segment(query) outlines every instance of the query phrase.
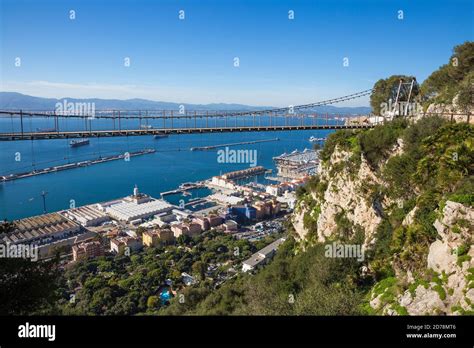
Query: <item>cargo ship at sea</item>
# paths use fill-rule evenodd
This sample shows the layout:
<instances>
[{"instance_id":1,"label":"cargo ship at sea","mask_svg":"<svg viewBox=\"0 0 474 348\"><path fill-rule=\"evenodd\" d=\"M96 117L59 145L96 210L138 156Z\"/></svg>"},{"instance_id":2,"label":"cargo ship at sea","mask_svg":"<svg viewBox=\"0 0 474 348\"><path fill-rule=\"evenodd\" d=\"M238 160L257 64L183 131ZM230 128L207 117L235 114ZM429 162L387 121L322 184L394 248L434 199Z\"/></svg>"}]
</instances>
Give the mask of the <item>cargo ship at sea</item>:
<instances>
[{"instance_id":1,"label":"cargo ship at sea","mask_svg":"<svg viewBox=\"0 0 474 348\"><path fill-rule=\"evenodd\" d=\"M36 128L36 131L38 132L47 133L55 132L59 131L55 128Z\"/></svg>"},{"instance_id":2,"label":"cargo ship at sea","mask_svg":"<svg viewBox=\"0 0 474 348\"><path fill-rule=\"evenodd\" d=\"M87 145L90 143L89 139L83 139L79 140L73 140L69 143L71 147L77 147Z\"/></svg>"},{"instance_id":3,"label":"cargo ship at sea","mask_svg":"<svg viewBox=\"0 0 474 348\"><path fill-rule=\"evenodd\" d=\"M167 138L168 136L168 134L160 133L162 134L156 134L154 135L154 139L156 139Z\"/></svg>"}]
</instances>

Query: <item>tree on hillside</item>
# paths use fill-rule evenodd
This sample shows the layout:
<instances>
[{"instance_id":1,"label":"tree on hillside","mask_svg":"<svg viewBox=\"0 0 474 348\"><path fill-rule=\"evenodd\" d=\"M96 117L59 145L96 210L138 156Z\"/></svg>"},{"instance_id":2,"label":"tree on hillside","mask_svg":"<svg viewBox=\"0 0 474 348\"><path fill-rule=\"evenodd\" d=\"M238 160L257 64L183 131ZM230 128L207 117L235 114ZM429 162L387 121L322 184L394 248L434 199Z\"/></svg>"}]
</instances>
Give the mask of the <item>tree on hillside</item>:
<instances>
[{"instance_id":1,"label":"tree on hillside","mask_svg":"<svg viewBox=\"0 0 474 348\"><path fill-rule=\"evenodd\" d=\"M388 104L390 100L394 103L396 99L398 89L400 80L404 83L409 83L416 78L412 76L400 75L393 75L388 78L378 80L373 87L374 89L370 97L370 101L373 112L377 115L381 114L382 103L386 103ZM408 90L403 88L400 92L399 100L406 101L408 98ZM419 93L419 87L416 82L410 98L412 101Z\"/></svg>"},{"instance_id":2,"label":"tree on hillside","mask_svg":"<svg viewBox=\"0 0 474 348\"><path fill-rule=\"evenodd\" d=\"M0 315L29 315L49 310L55 305L58 298L56 290L57 290L59 275L57 268L57 259L50 261L34 261L30 259L18 258L0 257ZM14 228L14 224L9 222L2 222L0 225L0 234L13 232Z\"/></svg>"},{"instance_id":3,"label":"tree on hillside","mask_svg":"<svg viewBox=\"0 0 474 348\"><path fill-rule=\"evenodd\" d=\"M457 102L459 106L466 107L472 104L472 98L474 78L474 42L466 42L453 48L453 53L448 63L443 65L437 70L432 73L423 83L421 87L421 92L425 105L436 103L452 104L454 96L459 95Z\"/></svg>"},{"instance_id":4,"label":"tree on hillside","mask_svg":"<svg viewBox=\"0 0 474 348\"><path fill-rule=\"evenodd\" d=\"M194 275L199 276L201 280L204 280L205 278L206 264L200 261L196 261L192 266L192 270Z\"/></svg>"}]
</instances>

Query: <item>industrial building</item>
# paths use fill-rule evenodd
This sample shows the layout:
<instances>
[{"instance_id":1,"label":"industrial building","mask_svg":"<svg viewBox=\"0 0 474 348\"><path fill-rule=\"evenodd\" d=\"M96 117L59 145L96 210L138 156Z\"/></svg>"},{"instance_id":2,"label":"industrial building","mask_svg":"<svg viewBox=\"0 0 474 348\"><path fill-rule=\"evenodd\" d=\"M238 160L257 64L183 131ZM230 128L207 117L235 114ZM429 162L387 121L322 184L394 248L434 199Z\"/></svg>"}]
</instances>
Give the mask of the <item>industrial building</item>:
<instances>
[{"instance_id":1,"label":"industrial building","mask_svg":"<svg viewBox=\"0 0 474 348\"><path fill-rule=\"evenodd\" d=\"M145 194L139 192L137 186L134 187L133 194L122 199L96 204L97 209L106 213L114 219L134 224L142 223L142 220L158 214L170 211L175 207L163 200L155 199Z\"/></svg>"},{"instance_id":2,"label":"industrial building","mask_svg":"<svg viewBox=\"0 0 474 348\"><path fill-rule=\"evenodd\" d=\"M151 228L158 227L162 228L167 226L171 223L175 221L177 221L177 219L176 215L171 212L166 212L155 215L153 219L143 223L139 225L140 227L147 228Z\"/></svg>"},{"instance_id":3,"label":"industrial building","mask_svg":"<svg viewBox=\"0 0 474 348\"><path fill-rule=\"evenodd\" d=\"M154 215L172 210L174 207L168 203L162 200L158 200L150 198L145 201L142 198L141 203L137 200L129 199L130 200L125 199L121 202L110 206L106 208L106 212L112 217L118 220L128 222L135 222L135 221L150 217Z\"/></svg>"},{"instance_id":4,"label":"industrial building","mask_svg":"<svg viewBox=\"0 0 474 348\"><path fill-rule=\"evenodd\" d=\"M77 224L67 219L63 216L57 213L48 214L31 217L15 221L15 227L14 231L8 234L4 233L0 235L0 241L4 243L21 244L39 244L37 245L52 243L59 240L71 237L81 231L81 227Z\"/></svg>"},{"instance_id":5,"label":"industrial building","mask_svg":"<svg viewBox=\"0 0 474 348\"><path fill-rule=\"evenodd\" d=\"M63 213L66 217L80 224L85 227L93 226L97 226L102 223L110 220L110 218L103 212L95 208L94 205L89 205L65 211Z\"/></svg>"}]
</instances>

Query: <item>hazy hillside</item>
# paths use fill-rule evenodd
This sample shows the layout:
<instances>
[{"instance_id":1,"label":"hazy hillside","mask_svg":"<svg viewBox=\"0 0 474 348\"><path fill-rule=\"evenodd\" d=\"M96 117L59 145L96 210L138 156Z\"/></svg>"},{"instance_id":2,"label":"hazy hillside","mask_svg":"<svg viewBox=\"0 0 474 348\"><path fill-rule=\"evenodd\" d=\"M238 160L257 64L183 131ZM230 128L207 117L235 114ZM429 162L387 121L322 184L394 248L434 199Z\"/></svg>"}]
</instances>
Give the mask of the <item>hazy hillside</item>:
<instances>
[{"instance_id":1,"label":"hazy hillside","mask_svg":"<svg viewBox=\"0 0 474 348\"><path fill-rule=\"evenodd\" d=\"M85 102L94 103L97 110L104 109L138 110L142 109L155 110L178 110L180 105L184 105L187 110L212 110L243 111L268 109L274 107L270 106L261 107L238 104L215 103L211 104L193 104L156 101L141 99L130 99L126 100L110 99L99 99L95 98L91 99L62 98L61 99L36 97L13 92L0 92L0 109L15 109L48 110L54 110L56 102L61 102L65 99L69 102L77 102L81 103ZM332 113L366 114L370 112L371 107L346 107L322 106L314 109L315 112Z\"/></svg>"}]
</instances>

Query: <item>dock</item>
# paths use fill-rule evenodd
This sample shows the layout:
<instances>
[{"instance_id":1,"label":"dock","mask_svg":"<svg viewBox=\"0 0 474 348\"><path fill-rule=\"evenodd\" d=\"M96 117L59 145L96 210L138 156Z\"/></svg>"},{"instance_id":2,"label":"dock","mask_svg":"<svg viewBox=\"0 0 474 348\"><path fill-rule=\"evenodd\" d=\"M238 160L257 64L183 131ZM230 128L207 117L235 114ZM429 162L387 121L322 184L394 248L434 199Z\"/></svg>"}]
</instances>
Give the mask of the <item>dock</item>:
<instances>
[{"instance_id":1,"label":"dock","mask_svg":"<svg viewBox=\"0 0 474 348\"><path fill-rule=\"evenodd\" d=\"M161 197L163 197L167 195L180 194L178 193L188 192L186 191L204 187L203 183L201 182L196 182L194 183L185 183L180 185L179 188L176 189L163 192L160 193Z\"/></svg>"},{"instance_id":2,"label":"dock","mask_svg":"<svg viewBox=\"0 0 474 348\"><path fill-rule=\"evenodd\" d=\"M222 144L206 146L198 147L191 147L190 150L193 151L203 151L215 149L223 147L228 147L240 145L244 145L260 143L276 141L277 141L281 140L278 138L274 138L272 139L257 140L233 143Z\"/></svg>"},{"instance_id":3,"label":"dock","mask_svg":"<svg viewBox=\"0 0 474 348\"><path fill-rule=\"evenodd\" d=\"M28 172L14 174L10 174L5 176L0 176L0 182L11 181L34 176L52 173L61 171L103 163L116 160L123 159L126 157L133 157L148 154L154 153L157 151L154 149L145 149L139 151L110 156L103 157L93 160L89 160L78 162L61 165L47 168L35 170Z\"/></svg>"}]
</instances>

